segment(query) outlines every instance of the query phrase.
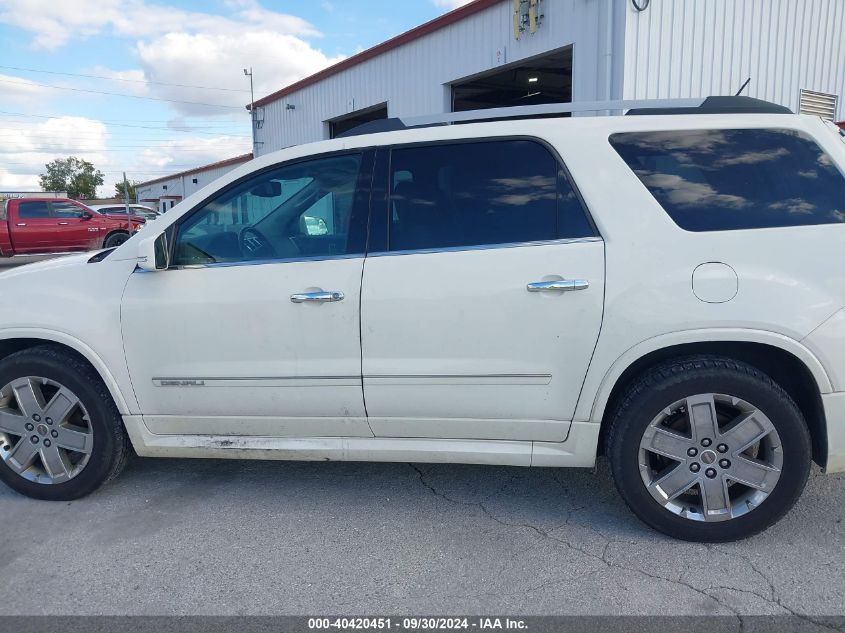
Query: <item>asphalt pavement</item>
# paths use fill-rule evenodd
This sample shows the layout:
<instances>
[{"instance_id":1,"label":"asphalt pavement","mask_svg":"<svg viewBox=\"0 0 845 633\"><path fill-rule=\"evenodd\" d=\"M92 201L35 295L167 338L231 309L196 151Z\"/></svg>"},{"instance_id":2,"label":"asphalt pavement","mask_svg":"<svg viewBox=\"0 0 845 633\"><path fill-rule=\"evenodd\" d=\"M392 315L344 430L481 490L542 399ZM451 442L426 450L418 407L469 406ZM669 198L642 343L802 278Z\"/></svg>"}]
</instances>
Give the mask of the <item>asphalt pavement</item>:
<instances>
[{"instance_id":1,"label":"asphalt pavement","mask_svg":"<svg viewBox=\"0 0 845 633\"><path fill-rule=\"evenodd\" d=\"M4 614L231 614L657 614L764 614L839 615L845 613L845 476L814 473L796 509L765 534L735 544L703 545L673 541L645 527L629 512L612 487L607 466L602 461L596 471L477 466L135 459L118 479L90 497L69 503L34 502L0 485L0 603Z\"/></svg>"}]
</instances>

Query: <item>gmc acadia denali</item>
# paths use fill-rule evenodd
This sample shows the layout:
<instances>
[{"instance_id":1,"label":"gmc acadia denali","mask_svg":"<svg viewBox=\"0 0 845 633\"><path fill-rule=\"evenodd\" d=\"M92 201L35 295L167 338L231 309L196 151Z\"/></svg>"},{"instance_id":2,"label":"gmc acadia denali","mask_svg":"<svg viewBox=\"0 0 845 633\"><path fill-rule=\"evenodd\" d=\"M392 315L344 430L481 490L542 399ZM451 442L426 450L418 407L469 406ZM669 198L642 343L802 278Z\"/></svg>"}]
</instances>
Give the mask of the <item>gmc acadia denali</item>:
<instances>
[{"instance_id":1,"label":"gmc acadia denali","mask_svg":"<svg viewBox=\"0 0 845 633\"><path fill-rule=\"evenodd\" d=\"M753 99L711 97L692 107L604 104L542 106L370 123L345 137L286 149L250 161L190 197L116 249L34 264L0 274L0 479L35 499L65 500L81 497L117 475L131 451L144 456L441 462L553 467L593 467L598 454L607 455L619 493L643 522L674 537L708 542L739 539L761 531L786 514L803 490L813 460L829 472L845 471L845 147L834 125ZM581 110L629 110L626 116L544 117Z\"/></svg>"}]
</instances>

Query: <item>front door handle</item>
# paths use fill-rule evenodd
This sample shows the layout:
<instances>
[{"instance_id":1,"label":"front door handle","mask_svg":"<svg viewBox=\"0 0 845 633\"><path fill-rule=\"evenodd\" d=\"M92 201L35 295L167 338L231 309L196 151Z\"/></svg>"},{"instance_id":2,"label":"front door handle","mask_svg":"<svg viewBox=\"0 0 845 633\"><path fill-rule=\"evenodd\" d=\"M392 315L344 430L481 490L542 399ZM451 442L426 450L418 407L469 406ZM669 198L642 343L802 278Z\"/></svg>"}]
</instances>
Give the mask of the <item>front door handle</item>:
<instances>
[{"instance_id":1,"label":"front door handle","mask_svg":"<svg viewBox=\"0 0 845 633\"><path fill-rule=\"evenodd\" d=\"M65 226L70 224L67 222L59 222L58 225L61 226Z\"/></svg>"},{"instance_id":2,"label":"front door handle","mask_svg":"<svg viewBox=\"0 0 845 633\"><path fill-rule=\"evenodd\" d=\"M315 292L308 292L295 294L291 295L290 300L294 303L317 302L335 302L343 300L345 296L343 292L339 291L319 291Z\"/></svg>"},{"instance_id":3,"label":"front door handle","mask_svg":"<svg viewBox=\"0 0 845 633\"><path fill-rule=\"evenodd\" d=\"M530 292L567 291L586 290L589 286L589 280L562 280L539 282L532 282L527 284L527 290Z\"/></svg>"}]
</instances>

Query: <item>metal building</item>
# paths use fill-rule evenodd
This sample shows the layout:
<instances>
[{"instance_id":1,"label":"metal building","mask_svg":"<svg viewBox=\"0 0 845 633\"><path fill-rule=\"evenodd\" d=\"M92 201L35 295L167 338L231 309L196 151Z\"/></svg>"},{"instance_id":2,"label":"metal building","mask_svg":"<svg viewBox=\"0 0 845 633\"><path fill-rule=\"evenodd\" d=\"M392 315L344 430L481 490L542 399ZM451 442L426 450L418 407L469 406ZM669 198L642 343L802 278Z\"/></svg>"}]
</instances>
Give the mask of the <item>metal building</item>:
<instances>
[{"instance_id":1,"label":"metal building","mask_svg":"<svg viewBox=\"0 0 845 633\"><path fill-rule=\"evenodd\" d=\"M736 93L750 79L742 94L780 103L792 109L839 120L845 118L842 96L845 92L845 3L841 0L477 0L256 101L253 113L258 155L292 145L329 138L361 122L392 116L402 117L488 107L570 101L698 97Z\"/></svg>"}]
</instances>

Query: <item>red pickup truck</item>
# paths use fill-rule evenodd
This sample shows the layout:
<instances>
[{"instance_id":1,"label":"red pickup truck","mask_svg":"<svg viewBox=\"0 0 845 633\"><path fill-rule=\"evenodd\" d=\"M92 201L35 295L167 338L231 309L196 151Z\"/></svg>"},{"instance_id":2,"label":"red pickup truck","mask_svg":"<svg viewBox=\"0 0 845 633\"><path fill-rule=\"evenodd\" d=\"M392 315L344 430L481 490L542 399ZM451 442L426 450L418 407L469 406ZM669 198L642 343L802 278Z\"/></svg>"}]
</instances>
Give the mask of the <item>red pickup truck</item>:
<instances>
[{"instance_id":1,"label":"red pickup truck","mask_svg":"<svg viewBox=\"0 0 845 633\"><path fill-rule=\"evenodd\" d=\"M5 205L0 205L0 256L8 257L13 255L80 251L119 246L144 224L145 220L138 216L132 216L130 226L126 218L102 215L80 203L69 199L37 198L22 198L6 200Z\"/></svg>"}]
</instances>

